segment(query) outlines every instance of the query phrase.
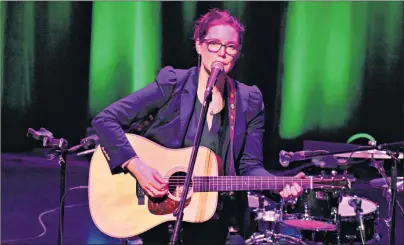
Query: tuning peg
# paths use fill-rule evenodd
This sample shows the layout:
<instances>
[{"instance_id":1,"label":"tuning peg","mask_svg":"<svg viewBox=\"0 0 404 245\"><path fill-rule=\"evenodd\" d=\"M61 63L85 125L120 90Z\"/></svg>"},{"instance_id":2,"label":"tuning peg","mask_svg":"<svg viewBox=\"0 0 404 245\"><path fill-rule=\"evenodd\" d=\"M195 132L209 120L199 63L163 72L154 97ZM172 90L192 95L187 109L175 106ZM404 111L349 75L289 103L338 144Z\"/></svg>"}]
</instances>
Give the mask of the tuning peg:
<instances>
[{"instance_id":1,"label":"tuning peg","mask_svg":"<svg viewBox=\"0 0 404 245\"><path fill-rule=\"evenodd\" d=\"M332 170L331 174L334 176L338 175L337 174L337 171L336 170Z\"/></svg>"}]
</instances>

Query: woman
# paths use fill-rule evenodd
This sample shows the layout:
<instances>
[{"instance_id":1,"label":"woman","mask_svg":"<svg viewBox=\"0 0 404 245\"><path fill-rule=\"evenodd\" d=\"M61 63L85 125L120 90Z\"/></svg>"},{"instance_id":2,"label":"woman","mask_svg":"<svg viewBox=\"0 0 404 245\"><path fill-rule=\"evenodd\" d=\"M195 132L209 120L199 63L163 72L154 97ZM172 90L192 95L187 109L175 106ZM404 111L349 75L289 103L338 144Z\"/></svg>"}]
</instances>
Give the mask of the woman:
<instances>
[{"instance_id":1,"label":"woman","mask_svg":"<svg viewBox=\"0 0 404 245\"><path fill-rule=\"evenodd\" d=\"M223 64L223 71L219 76L212 92L212 101L209 106L201 139L201 146L206 146L220 156L224 164L226 175L267 176L271 174L263 168L262 142L264 130L264 109L262 95L257 86L248 86L233 80L227 75L233 68L240 55L244 31L243 25L226 11L214 9L204 15L196 22L194 32L195 47L200 59L200 65L186 70L174 69L168 66L161 70L153 83L110 105L94 118L92 124L110 159L109 162L111 170L123 168L132 173L147 194L152 197L161 197L168 193L167 183L158 172L145 164L136 155L136 150L131 147L123 131L132 127L150 115L156 116L149 128L143 131L141 135L169 148L182 148L192 146L196 131L200 111L204 102L207 83L211 70L212 63L217 62ZM238 193L232 198L222 198L217 218L201 224L183 224L182 238L184 243L197 244L243 244L246 229L247 207L246 193ZM143 242L154 244L158 243L167 244L170 235L167 231L167 223L142 234ZM285 199L298 197L302 192L302 188L297 184L291 186L287 185L279 194ZM233 132L234 139L230 138Z\"/></svg>"}]
</instances>

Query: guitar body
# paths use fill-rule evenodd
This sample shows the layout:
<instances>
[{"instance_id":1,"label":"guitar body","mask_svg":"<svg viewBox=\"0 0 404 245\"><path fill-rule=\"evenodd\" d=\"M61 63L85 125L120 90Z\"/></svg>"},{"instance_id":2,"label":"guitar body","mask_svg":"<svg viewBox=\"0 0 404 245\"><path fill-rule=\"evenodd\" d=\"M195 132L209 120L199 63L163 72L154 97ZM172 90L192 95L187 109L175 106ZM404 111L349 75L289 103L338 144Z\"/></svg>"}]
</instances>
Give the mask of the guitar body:
<instances>
[{"instance_id":1,"label":"guitar body","mask_svg":"<svg viewBox=\"0 0 404 245\"><path fill-rule=\"evenodd\" d=\"M144 202L138 198L136 189L137 181L130 173L124 173L112 174L109 165L99 145L92 157L89 174L89 205L91 216L98 229L107 235L117 238L126 238L138 235L158 225L168 221L175 221L176 217L172 213L178 208L179 200L179 195L189 164L192 148L176 149L169 149L161 146L143 137L132 134L126 134L127 138L141 160L150 167L154 168L164 177L169 180L169 195L163 198L154 200L144 194ZM185 206L183 222L199 223L207 221L214 215L217 206L218 192L193 192L191 187ZM221 161L212 151L205 147L200 147L198 153L193 176L218 176L221 171ZM181 183L176 184L176 180L183 180Z\"/></svg>"}]
</instances>

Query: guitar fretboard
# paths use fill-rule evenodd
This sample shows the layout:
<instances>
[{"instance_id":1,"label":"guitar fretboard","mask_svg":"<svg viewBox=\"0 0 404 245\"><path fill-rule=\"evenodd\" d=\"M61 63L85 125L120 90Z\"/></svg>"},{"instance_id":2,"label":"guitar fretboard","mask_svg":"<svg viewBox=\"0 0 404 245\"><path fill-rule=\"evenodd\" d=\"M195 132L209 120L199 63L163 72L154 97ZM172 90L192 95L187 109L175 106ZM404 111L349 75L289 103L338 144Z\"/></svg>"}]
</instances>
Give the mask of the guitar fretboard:
<instances>
[{"instance_id":1,"label":"guitar fretboard","mask_svg":"<svg viewBox=\"0 0 404 245\"><path fill-rule=\"evenodd\" d=\"M292 177L283 177L261 176L199 176L193 178L193 190L196 192L203 192L226 191L236 191L259 190L283 190L286 184L292 185L294 183L300 184L303 188L308 189L313 189L313 177L309 177L304 179L300 178Z\"/></svg>"}]
</instances>

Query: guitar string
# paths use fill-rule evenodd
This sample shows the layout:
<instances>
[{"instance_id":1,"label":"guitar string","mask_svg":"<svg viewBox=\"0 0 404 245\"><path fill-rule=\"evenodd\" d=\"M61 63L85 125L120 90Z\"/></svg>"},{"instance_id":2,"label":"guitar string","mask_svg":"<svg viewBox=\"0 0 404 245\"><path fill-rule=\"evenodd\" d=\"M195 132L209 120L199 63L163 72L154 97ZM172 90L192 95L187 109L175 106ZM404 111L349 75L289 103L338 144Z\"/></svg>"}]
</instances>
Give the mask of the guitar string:
<instances>
[{"instance_id":1,"label":"guitar string","mask_svg":"<svg viewBox=\"0 0 404 245\"><path fill-rule=\"evenodd\" d=\"M322 180L314 179L304 179L293 177L272 177L268 179L263 180L259 179L259 176L255 176L251 179L247 178L250 176L242 176L248 179L244 178L240 179L239 176L231 176L238 178L236 179L231 178L220 180L220 176L204 176L202 177L198 176L193 179L192 183L195 188L201 189L205 189L216 186L226 184L231 186L240 187L243 185L252 186L262 185L266 186L270 183L273 184L269 186L276 186L276 187L285 185L285 180L292 182L300 183L302 185L311 185L313 188L318 187L327 187L336 186L326 182L334 182L340 179L320 179ZM177 187L186 178L183 176L175 176L177 177L166 178L164 179L169 179L168 187ZM272 183L275 182L275 184Z\"/></svg>"},{"instance_id":2,"label":"guitar string","mask_svg":"<svg viewBox=\"0 0 404 245\"><path fill-rule=\"evenodd\" d=\"M194 182L205 183L203 182L210 183L251 183L251 182L255 183L259 183L286 182L297 182L302 183L300 182L308 183L312 183L310 182L317 183L337 182L340 180L310 180L290 179L285 179L269 180L253 180L243 179L245 180L235 179L231 180L231 179L224 180L218 179L217 180L213 179L195 179L191 180ZM178 182L176 183L186 180L184 179L169 179L169 182Z\"/></svg>"},{"instance_id":3,"label":"guitar string","mask_svg":"<svg viewBox=\"0 0 404 245\"><path fill-rule=\"evenodd\" d=\"M299 182L304 181L311 182L312 180L291 179L269 179L271 180L263 179L264 180L256 179L223 179L219 178L215 179L211 179L205 178L203 179L195 178L190 179L193 181L200 181L205 182L203 181L231 182L231 181L236 182L244 182L248 181L253 182L269 182L288 181L294 181ZM319 180L313 179L313 182L333 182L338 181L338 179L330 180ZM184 178L168 178L164 180L175 181L183 181L186 179Z\"/></svg>"},{"instance_id":4,"label":"guitar string","mask_svg":"<svg viewBox=\"0 0 404 245\"><path fill-rule=\"evenodd\" d=\"M265 180L272 181L285 179L283 180L311 180L311 177L307 178L289 177L271 177L269 178L265 176L214 176L195 176L191 178L194 179L198 179L202 180L209 179L222 179L227 180L231 179L236 180L250 179L255 180ZM313 178L313 180L317 180L326 181L330 180L330 181L334 180L344 179L342 178ZM164 179L184 179L187 177L183 176L174 176L170 177L164 177Z\"/></svg>"},{"instance_id":5,"label":"guitar string","mask_svg":"<svg viewBox=\"0 0 404 245\"><path fill-rule=\"evenodd\" d=\"M295 179L297 180L291 180L283 181L285 180L270 181L250 180L208 180L192 180L192 182L197 183L223 183L221 184L230 183L238 183L242 184L247 183L274 183L272 182L279 183L287 182L306 183L311 183L311 182L319 184L320 183L328 184L338 182L338 180L331 181L333 180L327 181L320 181L312 180L314 181L306 180L299 180ZM180 179L172 180L172 179L168 182L171 183L179 183L184 182L184 179Z\"/></svg>"}]
</instances>

